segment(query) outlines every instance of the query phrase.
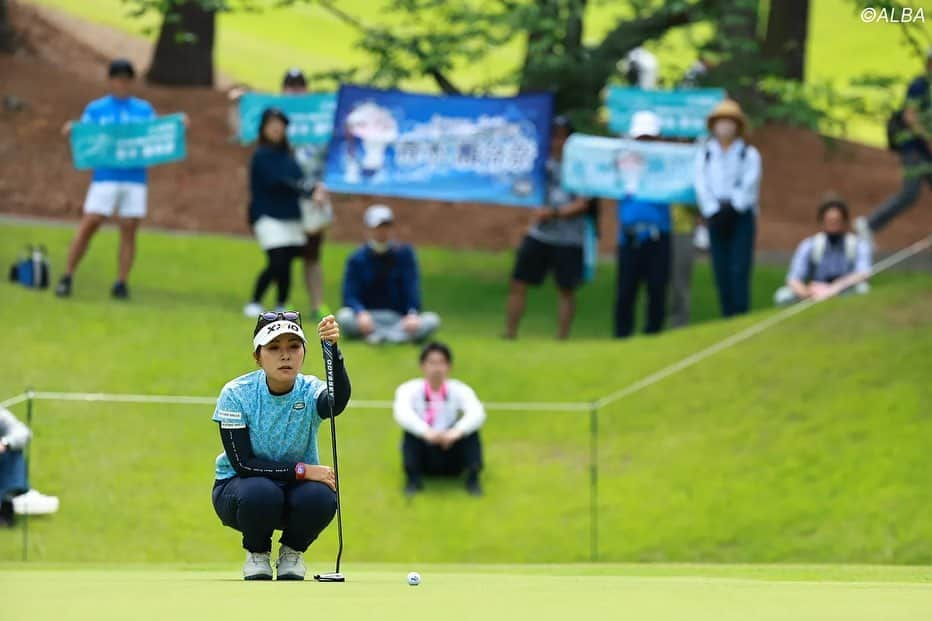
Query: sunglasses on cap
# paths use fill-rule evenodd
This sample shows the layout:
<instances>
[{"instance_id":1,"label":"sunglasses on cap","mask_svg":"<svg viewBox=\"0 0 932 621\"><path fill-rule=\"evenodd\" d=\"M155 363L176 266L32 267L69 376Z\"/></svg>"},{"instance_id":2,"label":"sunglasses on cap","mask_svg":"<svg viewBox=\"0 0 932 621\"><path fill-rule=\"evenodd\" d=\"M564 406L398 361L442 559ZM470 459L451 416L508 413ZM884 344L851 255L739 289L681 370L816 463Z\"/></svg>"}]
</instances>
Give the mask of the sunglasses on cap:
<instances>
[{"instance_id":1,"label":"sunglasses on cap","mask_svg":"<svg viewBox=\"0 0 932 621\"><path fill-rule=\"evenodd\" d=\"M257 329L269 323L280 320L291 321L296 323L300 326L302 325L300 313L296 311L287 311L283 312L263 312L258 316Z\"/></svg>"}]
</instances>

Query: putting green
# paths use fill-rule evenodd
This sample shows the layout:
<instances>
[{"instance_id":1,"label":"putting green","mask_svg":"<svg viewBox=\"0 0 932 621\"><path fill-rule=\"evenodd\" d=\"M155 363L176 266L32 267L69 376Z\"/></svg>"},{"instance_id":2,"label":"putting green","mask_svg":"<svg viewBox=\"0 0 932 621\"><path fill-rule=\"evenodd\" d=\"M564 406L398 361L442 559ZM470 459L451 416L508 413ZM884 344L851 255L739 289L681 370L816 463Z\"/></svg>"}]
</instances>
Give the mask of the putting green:
<instances>
[{"instance_id":1,"label":"putting green","mask_svg":"<svg viewBox=\"0 0 932 621\"><path fill-rule=\"evenodd\" d=\"M422 586L409 588L404 581L408 567L351 564L344 567L348 580L345 584L291 583L245 583L238 579L238 567L104 567L0 564L0 593L4 602L4 619L34 621L68 619L169 619L173 621L217 619L293 618L379 621L389 619L560 619L607 618L641 620L821 620L825 619L907 621L932 618L932 569L901 567L789 566L662 566L658 565L534 566L421 566Z\"/></svg>"}]
</instances>

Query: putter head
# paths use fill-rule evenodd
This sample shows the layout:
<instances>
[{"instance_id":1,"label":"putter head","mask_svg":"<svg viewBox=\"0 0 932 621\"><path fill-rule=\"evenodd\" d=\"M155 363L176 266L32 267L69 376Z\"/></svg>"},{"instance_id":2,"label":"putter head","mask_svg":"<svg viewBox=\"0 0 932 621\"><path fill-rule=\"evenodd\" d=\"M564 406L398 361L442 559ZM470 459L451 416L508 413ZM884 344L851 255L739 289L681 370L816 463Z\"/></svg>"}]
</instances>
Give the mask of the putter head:
<instances>
[{"instance_id":1,"label":"putter head","mask_svg":"<svg viewBox=\"0 0 932 621\"><path fill-rule=\"evenodd\" d=\"M319 582L345 582L345 576L341 573L336 572L332 573L318 574L314 575L314 579Z\"/></svg>"}]
</instances>

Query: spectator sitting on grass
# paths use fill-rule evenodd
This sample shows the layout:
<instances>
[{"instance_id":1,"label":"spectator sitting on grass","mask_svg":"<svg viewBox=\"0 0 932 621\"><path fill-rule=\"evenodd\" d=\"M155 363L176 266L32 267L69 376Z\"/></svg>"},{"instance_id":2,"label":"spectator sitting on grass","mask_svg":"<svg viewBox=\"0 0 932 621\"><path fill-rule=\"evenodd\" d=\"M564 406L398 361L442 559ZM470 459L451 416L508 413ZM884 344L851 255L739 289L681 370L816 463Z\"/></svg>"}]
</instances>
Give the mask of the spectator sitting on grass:
<instances>
[{"instance_id":1,"label":"spectator sitting on grass","mask_svg":"<svg viewBox=\"0 0 932 621\"><path fill-rule=\"evenodd\" d=\"M57 497L43 495L29 487L24 451L31 437L30 429L10 412L0 406L0 527L12 526L15 514L28 514L33 515L53 513L58 510L59 502Z\"/></svg>"},{"instance_id":2,"label":"spectator sitting on grass","mask_svg":"<svg viewBox=\"0 0 932 621\"><path fill-rule=\"evenodd\" d=\"M421 298L418 266L415 253L410 245L398 243L392 240L394 217L392 210L384 205L372 205L365 212L364 221L369 234L369 241L350 256L346 265L343 282L343 307L336 317L349 338L365 338L370 344L411 342L425 340L439 327L440 319L436 313L421 312Z\"/></svg>"},{"instance_id":3,"label":"spectator sitting on grass","mask_svg":"<svg viewBox=\"0 0 932 621\"><path fill-rule=\"evenodd\" d=\"M843 199L836 195L829 195L818 208L818 218L822 228L821 232L802 241L795 252L787 278L787 285L776 291L775 300L776 305L788 305L810 297L818 300L826 298L854 286L853 292L867 293L870 287L866 281L871 272L871 243L867 240L858 238L849 229L849 210Z\"/></svg>"},{"instance_id":4,"label":"spectator sitting on grass","mask_svg":"<svg viewBox=\"0 0 932 621\"><path fill-rule=\"evenodd\" d=\"M466 471L466 489L472 496L482 495L479 479L482 462L482 451L478 430L487 418L484 409L473 390L464 383L449 378L452 361L451 349L442 343L432 342L425 346L420 355L420 364L424 377L405 382L396 391L393 410L395 419L404 430L402 446L403 463L407 480L405 488L406 495L411 496L422 490L422 474L455 477Z\"/></svg>"}]
</instances>

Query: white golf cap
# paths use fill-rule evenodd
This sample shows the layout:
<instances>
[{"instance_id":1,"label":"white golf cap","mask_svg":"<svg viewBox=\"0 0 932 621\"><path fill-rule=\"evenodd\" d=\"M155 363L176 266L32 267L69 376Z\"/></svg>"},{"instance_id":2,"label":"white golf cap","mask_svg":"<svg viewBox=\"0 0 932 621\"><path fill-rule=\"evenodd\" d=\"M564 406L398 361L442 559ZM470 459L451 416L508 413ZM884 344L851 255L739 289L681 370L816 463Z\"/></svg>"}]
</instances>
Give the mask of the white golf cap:
<instances>
[{"instance_id":1,"label":"white golf cap","mask_svg":"<svg viewBox=\"0 0 932 621\"><path fill-rule=\"evenodd\" d=\"M253 344L254 349L267 345L280 335L285 334L294 334L301 338L306 344L307 340L300 325L295 322L286 320L278 320L263 326L254 337Z\"/></svg>"},{"instance_id":2,"label":"white golf cap","mask_svg":"<svg viewBox=\"0 0 932 621\"><path fill-rule=\"evenodd\" d=\"M393 222L394 216L391 208L383 204L374 204L367 208L364 215L364 222L367 228L374 229L384 224Z\"/></svg>"},{"instance_id":3,"label":"white golf cap","mask_svg":"<svg viewBox=\"0 0 932 621\"><path fill-rule=\"evenodd\" d=\"M661 120L659 116L653 112L648 110L637 111L632 117L629 132L630 138L636 138L645 136L652 137L656 137L660 136L661 130Z\"/></svg>"}]
</instances>

